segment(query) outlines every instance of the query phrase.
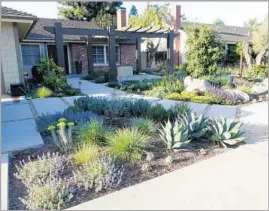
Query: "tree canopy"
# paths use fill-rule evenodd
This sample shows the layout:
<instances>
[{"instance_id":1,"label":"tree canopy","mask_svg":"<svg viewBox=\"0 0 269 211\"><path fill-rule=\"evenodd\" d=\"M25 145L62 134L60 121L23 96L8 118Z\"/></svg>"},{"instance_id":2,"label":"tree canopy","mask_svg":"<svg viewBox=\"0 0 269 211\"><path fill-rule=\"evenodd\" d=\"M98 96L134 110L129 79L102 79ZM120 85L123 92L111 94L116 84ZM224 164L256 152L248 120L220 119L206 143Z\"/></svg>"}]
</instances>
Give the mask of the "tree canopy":
<instances>
[{"instance_id":1,"label":"tree canopy","mask_svg":"<svg viewBox=\"0 0 269 211\"><path fill-rule=\"evenodd\" d=\"M137 26L148 27L148 26L165 28L170 26L171 21L170 16L169 4L159 5L152 5L148 4L148 8L144 11L142 15L138 16L130 16L129 20L129 24L136 27ZM147 62L147 67L151 67L152 62L158 49L160 42L160 38L157 43L158 44L154 44L153 39L146 39L147 47L147 48L149 52L149 59Z\"/></svg>"},{"instance_id":2,"label":"tree canopy","mask_svg":"<svg viewBox=\"0 0 269 211\"><path fill-rule=\"evenodd\" d=\"M137 9L135 5L132 5L129 15L129 17L132 16L138 16L138 12Z\"/></svg>"},{"instance_id":3,"label":"tree canopy","mask_svg":"<svg viewBox=\"0 0 269 211\"><path fill-rule=\"evenodd\" d=\"M259 26L259 23L257 19L255 18L251 19L247 20L249 21L244 22L244 26L247 27L252 28L250 29L254 29Z\"/></svg>"},{"instance_id":4,"label":"tree canopy","mask_svg":"<svg viewBox=\"0 0 269 211\"><path fill-rule=\"evenodd\" d=\"M87 2L82 1L80 2L61 2L62 6L59 9L59 14L62 18L71 20L90 21L93 19L96 19L96 22L100 27L105 28L109 25L111 24L115 25L115 23L113 23L113 18L116 14L116 10L122 5L122 2Z\"/></svg>"},{"instance_id":5,"label":"tree canopy","mask_svg":"<svg viewBox=\"0 0 269 211\"><path fill-rule=\"evenodd\" d=\"M223 21L221 19L217 19L212 23L215 25L225 25Z\"/></svg>"},{"instance_id":6,"label":"tree canopy","mask_svg":"<svg viewBox=\"0 0 269 211\"><path fill-rule=\"evenodd\" d=\"M212 30L209 26L195 24L197 25L192 25L186 28L187 37L186 44L187 49L188 49L186 53L186 57L188 61L187 71L191 76L196 77L203 75L213 74L217 69L219 64L222 60L224 54L223 45L220 38L218 34Z\"/></svg>"}]
</instances>

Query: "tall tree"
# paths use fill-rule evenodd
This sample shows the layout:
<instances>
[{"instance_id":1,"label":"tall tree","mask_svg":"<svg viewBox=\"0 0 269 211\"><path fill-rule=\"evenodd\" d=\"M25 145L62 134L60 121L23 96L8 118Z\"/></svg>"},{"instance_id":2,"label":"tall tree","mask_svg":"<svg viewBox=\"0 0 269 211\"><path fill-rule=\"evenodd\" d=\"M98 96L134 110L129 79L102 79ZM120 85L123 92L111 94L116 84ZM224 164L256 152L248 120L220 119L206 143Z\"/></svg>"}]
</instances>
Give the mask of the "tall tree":
<instances>
[{"instance_id":1,"label":"tall tree","mask_svg":"<svg viewBox=\"0 0 269 211\"><path fill-rule=\"evenodd\" d=\"M225 25L223 21L221 19L217 19L212 23L215 25Z\"/></svg>"},{"instance_id":2,"label":"tall tree","mask_svg":"<svg viewBox=\"0 0 269 211\"><path fill-rule=\"evenodd\" d=\"M244 26L247 27L248 27L252 29L254 29L259 26L259 24L256 18L252 18L254 19L249 19L248 21L244 22Z\"/></svg>"},{"instance_id":3,"label":"tall tree","mask_svg":"<svg viewBox=\"0 0 269 211\"><path fill-rule=\"evenodd\" d=\"M87 2L82 1L80 2L65 2L59 3L63 5L59 8L59 16L65 19L75 20L86 21L90 21L94 18L96 18L100 25L100 27L104 28L111 24L115 25L115 22L113 22L116 11L122 4L122 2Z\"/></svg>"},{"instance_id":4,"label":"tall tree","mask_svg":"<svg viewBox=\"0 0 269 211\"><path fill-rule=\"evenodd\" d=\"M147 9L143 12L143 15L139 16L130 16L129 20L129 24L133 26L137 26L146 27L150 26L155 27L168 28L168 25L169 27L171 22L170 17L170 15L169 4L165 4L160 6L158 5L148 5ZM146 39L147 47L149 54L149 60L148 60L146 65L147 67L151 67L152 63L161 41L162 40L158 38L157 43L154 43L154 39Z\"/></svg>"},{"instance_id":5,"label":"tall tree","mask_svg":"<svg viewBox=\"0 0 269 211\"><path fill-rule=\"evenodd\" d=\"M129 15L129 17L132 16L138 16L138 12L137 9L135 5L132 5Z\"/></svg>"},{"instance_id":6,"label":"tall tree","mask_svg":"<svg viewBox=\"0 0 269 211\"><path fill-rule=\"evenodd\" d=\"M203 75L213 74L217 69L223 58L224 52L223 44L222 44L220 36L215 32L207 25L203 25L193 24L186 28L187 38L186 43L187 51L185 55L188 61L187 71L190 75L196 78Z\"/></svg>"}]
</instances>

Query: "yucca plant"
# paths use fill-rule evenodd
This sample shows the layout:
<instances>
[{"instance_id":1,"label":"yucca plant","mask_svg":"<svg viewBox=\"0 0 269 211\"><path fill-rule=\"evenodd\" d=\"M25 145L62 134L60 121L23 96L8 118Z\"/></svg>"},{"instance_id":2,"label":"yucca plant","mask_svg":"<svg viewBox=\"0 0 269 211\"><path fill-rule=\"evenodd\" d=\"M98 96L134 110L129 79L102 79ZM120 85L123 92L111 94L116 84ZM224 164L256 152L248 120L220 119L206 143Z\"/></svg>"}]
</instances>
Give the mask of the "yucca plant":
<instances>
[{"instance_id":1,"label":"yucca plant","mask_svg":"<svg viewBox=\"0 0 269 211\"><path fill-rule=\"evenodd\" d=\"M177 149L181 148L188 144L191 141L188 127L181 123L177 120L173 123L172 123L168 120L166 124L165 125L161 125L161 129L159 130L161 139L166 143L167 147L168 150Z\"/></svg>"},{"instance_id":2,"label":"yucca plant","mask_svg":"<svg viewBox=\"0 0 269 211\"><path fill-rule=\"evenodd\" d=\"M243 141L246 137L243 137L244 132L241 132L240 130L242 126L242 123L233 121L234 120L227 119L222 117L219 119L212 119L209 124L210 131L212 134L209 139L220 144L225 147L227 147L227 145L234 145L239 143Z\"/></svg>"},{"instance_id":3,"label":"yucca plant","mask_svg":"<svg viewBox=\"0 0 269 211\"><path fill-rule=\"evenodd\" d=\"M196 113L192 112L190 114L186 115L180 117L180 119L185 126L188 127L191 137L191 139L199 139L206 136L206 134L208 131L208 118L202 114L199 116L196 115Z\"/></svg>"}]
</instances>

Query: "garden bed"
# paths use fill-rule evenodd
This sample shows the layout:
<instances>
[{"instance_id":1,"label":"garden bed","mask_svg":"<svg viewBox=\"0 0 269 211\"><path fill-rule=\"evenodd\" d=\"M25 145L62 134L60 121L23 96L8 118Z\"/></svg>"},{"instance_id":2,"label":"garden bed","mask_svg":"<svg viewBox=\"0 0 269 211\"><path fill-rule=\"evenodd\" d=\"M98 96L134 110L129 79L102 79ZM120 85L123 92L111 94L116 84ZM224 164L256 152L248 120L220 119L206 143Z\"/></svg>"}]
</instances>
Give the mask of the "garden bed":
<instances>
[{"instance_id":1,"label":"garden bed","mask_svg":"<svg viewBox=\"0 0 269 211\"><path fill-rule=\"evenodd\" d=\"M202 115L198 116L184 103L178 104L166 111L161 105L152 105L147 101L142 99L136 100L110 99L89 97L85 96L75 100L74 105L69 107L66 111L52 115L43 116L36 118L37 126L45 144L43 148L22 151L11 154L10 163L9 198L10 209L44 209L51 210L68 208L89 200L105 195L117 190L137 184L218 154L229 150L228 146L232 148L237 147L244 139L240 130L242 124L229 119L213 119Z\"/></svg>"},{"instance_id":2,"label":"garden bed","mask_svg":"<svg viewBox=\"0 0 269 211\"><path fill-rule=\"evenodd\" d=\"M174 152L165 150L165 145L159 142L157 150L153 151L155 155L155 159L151 161L142 160L135 164L126 166L127 171L123 179L121 186L114 190L108 190L97 193L93 191L89 192L82 189L74 189L75 193L73 199L65 205L64 209L108 194L120 189L134 185L142 182L162 175L203 160L227 151L228 149L219 147L211 142L205 143L206 142L201 142L187 148ZM28 195L25 185L12 174L17 173L16 167L22 159L27 160L30 155L34 160L38 154L40 156L44 153L56 151L53 147L46 147L18 152L11 155L10 163L9 190L9 210L22 210L26 209L25 205L19 200L19 197L23 198ZM172 156L174 159L174 163L166 163L164 159L168 156ZM65 177L72 176L72 169L68 168L65 172ZM149 165L149 169L142 171L142 166Z\"/></svg>"}]
</instances>

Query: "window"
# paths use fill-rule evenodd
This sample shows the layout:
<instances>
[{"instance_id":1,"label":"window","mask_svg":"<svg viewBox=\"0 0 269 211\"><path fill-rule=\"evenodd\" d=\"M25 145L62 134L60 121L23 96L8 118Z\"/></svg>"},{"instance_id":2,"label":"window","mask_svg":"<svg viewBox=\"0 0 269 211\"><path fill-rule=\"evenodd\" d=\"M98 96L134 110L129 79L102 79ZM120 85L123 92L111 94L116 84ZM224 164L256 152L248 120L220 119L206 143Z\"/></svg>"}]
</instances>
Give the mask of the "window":
<instances>
[{"instance_id":1,"label":"window","mask_svg":"<svg viewBox=\"0 0 269 211\"><path fill-rule=\"evenodd\" d=\"M120 63L119 50L119 46L116 46L116 50L115 48L116 54L115 53L116 56L116 63ZM107 64L109 64L109 53L108 46L106 46L106 54L107 58L106 61L107 59Z\"/></svg>"},{"instance_id":2,"label":"window","mask_svg":"<svg viewBox=\"0 0 269 211\"><path fill-rule=\"evenodd\" d=\"M106 45L101 45L99 46L93 46L93 61L95 65L108 65L109 63L109 53L108 46ZM116 46L116 63L119 63L120 61L120 59L119 46Z\"/></svg>"},{"instance_id":3,"label":"window","mask_svg":"<svg viewBox=\"0 0 269 211\"><path fill-rule=\"evenodd\" d=\"M26 66L32 66L36 65L40 63L40 49L39 45L33 45L25 44L21 44L21 50L23 65Z\"/></svg>"},{"instance_id":4,"label":"window","mask_svg":"<svg viewBox=\"0 0 269 211\"><path fill-rule=\"evenodd\" d=\"M94 64L105 64L105 59L104 59L105 57L104 46L93 46L93 60Z\"/></svg>"}]
</instances>

